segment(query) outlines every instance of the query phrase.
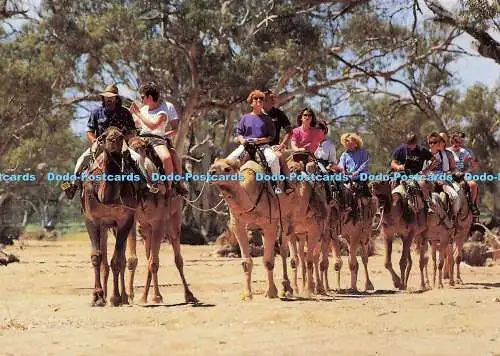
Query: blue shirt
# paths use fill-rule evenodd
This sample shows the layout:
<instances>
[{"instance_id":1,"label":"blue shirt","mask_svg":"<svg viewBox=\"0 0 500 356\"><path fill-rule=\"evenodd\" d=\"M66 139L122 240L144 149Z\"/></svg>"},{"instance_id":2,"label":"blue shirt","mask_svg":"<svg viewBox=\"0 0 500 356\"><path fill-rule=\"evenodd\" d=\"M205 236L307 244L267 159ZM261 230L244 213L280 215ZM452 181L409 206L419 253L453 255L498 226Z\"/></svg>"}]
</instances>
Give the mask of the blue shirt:
<instances>
[{"instance_id":1,"label":"blue shirt","mask_svg":"<svg viewBox=\"0 0 500 356\"><path fill-rule=\"evenodd\" d=\"M134 121L131 113L125 108L121 106L117 107L116 111L110 112L108 111L102 106L94 110L93 110L87 123L88 131L95 133L98 138L105 130L111 126L115 126L122 131L132 131L136 130Z\"/></svg>"},{"instance_id":2,"label":"blue shirt","mask_svg":"<svg viewBox=\"0 0 500 356\"><path fill-rule=\"evenodd\" d=\"M352 175L355 173L359 174L362 173L368 173L368 167L369 155L367 151L363 148L358 148L352 152L347 151L343 152L339 160L339 166L345 170L345 175Z\"/></svg>"},{"instance_id":3,"label":"blue shirt","mask_svg":"<svg viewBox=\"0 0 500 356\"><path fill-rule=\"evenodd\" d=\"M247 138L254 138L275 137L275 126L270 116L266 114L255 115L253 114L243 114L240 119L236 126L235 132L237 136L242 136L246 139Z\"/></svg>"}]
</instances>

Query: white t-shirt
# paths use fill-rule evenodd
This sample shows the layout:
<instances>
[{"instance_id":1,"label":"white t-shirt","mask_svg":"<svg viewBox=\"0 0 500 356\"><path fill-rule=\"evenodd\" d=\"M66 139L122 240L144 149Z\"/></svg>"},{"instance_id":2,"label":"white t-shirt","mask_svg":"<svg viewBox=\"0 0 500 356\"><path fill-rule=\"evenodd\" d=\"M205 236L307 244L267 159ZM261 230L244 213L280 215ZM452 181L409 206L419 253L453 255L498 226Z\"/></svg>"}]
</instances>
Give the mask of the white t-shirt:
<instances>
[{"instance_id":1,"label":"white t-shirt","mask_svg":"<svg viewBox=\"0 0 500 356\"><path fill-rule=\"evenodd\" d=\"M330 163L337 164L336 151L335 145L333 141L329 139L322 141L319 146L315 152L315 157L318 159L324 160L329 162Z\"/></svg>"},{"instance_id":2,"label":"white t-shirt","mask_svg":"<svg viewBox=\"0 0 500 356\"><path fill-rule=\"evenodd\" d=\"M149 107L146 105L141 108L141 114L146 117L154 121L159 115L163 114L168 118L161 122L159 126L154 129L149 128L148 126L143 123L141 125L141 134L151 134L159 136L164 137L167 130L168 124L174 116L177 121L178 117L173 105L169 103L171 107L167 106L166 103L162 103L159 107L153 110L149 110ZM175 114L175 115L172 114L172 107Z\"/></svg>"}]
</instances>

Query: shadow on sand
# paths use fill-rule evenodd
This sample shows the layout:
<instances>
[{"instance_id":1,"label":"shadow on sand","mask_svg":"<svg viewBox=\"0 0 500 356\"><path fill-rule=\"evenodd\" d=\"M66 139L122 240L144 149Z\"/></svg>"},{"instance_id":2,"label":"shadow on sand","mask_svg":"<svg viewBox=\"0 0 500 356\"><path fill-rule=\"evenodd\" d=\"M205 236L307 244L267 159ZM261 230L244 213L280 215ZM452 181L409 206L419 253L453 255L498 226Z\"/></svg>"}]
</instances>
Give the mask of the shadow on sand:
<instances>
[{"instance_id":1,"label":"shadow on sand","mask_svg":"<svg viewBox=\"0 0 500 356\"><path fill-rule=\"evenodd\" d=\"M162 308L160 307L166 308L182 306L190 305L194 308L211 308L216 306L215 304L195 303L189 303L184 302L180 303L168 304L163 303L155 304L133 304L136 306L146 308Z\"/></svg>"}]
</instances>

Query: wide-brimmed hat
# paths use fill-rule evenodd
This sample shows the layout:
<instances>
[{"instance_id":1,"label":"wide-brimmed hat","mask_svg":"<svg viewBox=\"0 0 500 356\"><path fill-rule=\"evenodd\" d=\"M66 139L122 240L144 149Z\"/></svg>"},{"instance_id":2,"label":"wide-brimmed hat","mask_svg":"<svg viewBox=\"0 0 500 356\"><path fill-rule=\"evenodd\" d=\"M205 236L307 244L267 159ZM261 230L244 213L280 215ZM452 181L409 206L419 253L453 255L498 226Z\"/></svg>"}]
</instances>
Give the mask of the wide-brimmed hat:
<instances>
[{"instance_id":1,"label":"wide-brimmed hat","mask_svg":"<svg viewBox=\"0 0 500 356\"><path fill-rule=\"evenodd\" d=\"M118 91L118 87L115 85L108 85L103 92L98 95L106 97L112 97L117 96L119 95Z\"/></svg>"}]
</instances>

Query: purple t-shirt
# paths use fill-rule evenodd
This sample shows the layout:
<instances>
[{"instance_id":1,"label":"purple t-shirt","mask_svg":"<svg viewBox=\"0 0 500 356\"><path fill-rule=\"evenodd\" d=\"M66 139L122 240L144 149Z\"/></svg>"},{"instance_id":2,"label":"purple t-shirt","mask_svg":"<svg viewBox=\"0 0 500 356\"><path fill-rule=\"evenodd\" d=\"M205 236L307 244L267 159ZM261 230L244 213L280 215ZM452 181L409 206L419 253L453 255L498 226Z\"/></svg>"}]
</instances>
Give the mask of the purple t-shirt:
<instances>
[{"instance_id":1,"label":"purple t-shirt","mask_svg":"<svg viewBox=\"0 0 500 356\"><path fill-rule=\"evenodd\" d=\"M235 133L238 136L242 135L245 139L248 138L253 138L274 137L275 133L275 126L270 116L266 114L255 115L253 114L243 114L240 119L236 126Z\"/></svg>"}]
</instances>

